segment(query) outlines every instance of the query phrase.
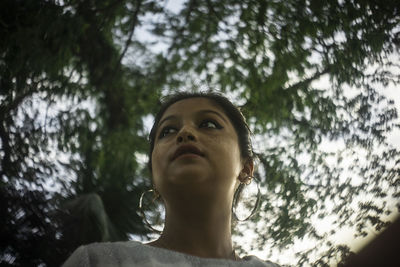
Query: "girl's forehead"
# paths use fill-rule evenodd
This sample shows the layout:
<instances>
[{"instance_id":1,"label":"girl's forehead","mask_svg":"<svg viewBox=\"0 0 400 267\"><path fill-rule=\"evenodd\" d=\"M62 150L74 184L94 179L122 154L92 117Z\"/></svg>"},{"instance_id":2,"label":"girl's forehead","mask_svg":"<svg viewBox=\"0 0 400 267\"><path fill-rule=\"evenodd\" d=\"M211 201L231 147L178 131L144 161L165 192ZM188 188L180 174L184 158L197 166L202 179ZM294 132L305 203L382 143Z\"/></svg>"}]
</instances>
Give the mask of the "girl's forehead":
<instances>
[{"instance_id":1,"label":"girl's forehead","mask_svg":"<svg viewBox=\"0 0 400 267\"><path fill-rule=\"evenodd\" d=\"M189 98L177 101L167 108L161 118L161 120L165 117L171 115L181 115L191 113L195 113L196 111L203 110L212 110L221 113L221 115L225 116L225 112L224 111L218 104L211 100L203 97L196 97L192 98Z\"/></svg>"}]
</instances>

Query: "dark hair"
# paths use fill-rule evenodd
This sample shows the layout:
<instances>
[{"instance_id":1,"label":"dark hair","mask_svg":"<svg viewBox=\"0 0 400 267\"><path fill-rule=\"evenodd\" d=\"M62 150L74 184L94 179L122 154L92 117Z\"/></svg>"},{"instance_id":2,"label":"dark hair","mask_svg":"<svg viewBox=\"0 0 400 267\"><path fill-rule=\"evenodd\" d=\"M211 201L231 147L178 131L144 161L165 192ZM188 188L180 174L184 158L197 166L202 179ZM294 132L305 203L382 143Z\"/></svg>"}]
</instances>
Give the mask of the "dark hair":
<instances>
[{"instance_id":1,"label":"dark hair","mask_svg":"<svg viewBox=\"0 0 400 267\"><path fill-rule=\"evenodd\" d=\"M208 99L214 102L223 109L226 115L229 119L237 133L239 141L239 146L242 158L253 159L254 155L251 140L251 132L249 127L246 121L244 116L238 107L237 107L229 100L225 97L217 93L211 92L205 93L199 92L195 93L181 92L169 96L161 105L161 107L155 117L155 121L152 128L149 136L150 146L148 166L151 173L152 173L152 163L151 159L155 141L156 134L158 127L159 122L161 118L167 109L173 104L179 101L190 98L194 98L199 97Z\"/></svg>"}]
</instances>

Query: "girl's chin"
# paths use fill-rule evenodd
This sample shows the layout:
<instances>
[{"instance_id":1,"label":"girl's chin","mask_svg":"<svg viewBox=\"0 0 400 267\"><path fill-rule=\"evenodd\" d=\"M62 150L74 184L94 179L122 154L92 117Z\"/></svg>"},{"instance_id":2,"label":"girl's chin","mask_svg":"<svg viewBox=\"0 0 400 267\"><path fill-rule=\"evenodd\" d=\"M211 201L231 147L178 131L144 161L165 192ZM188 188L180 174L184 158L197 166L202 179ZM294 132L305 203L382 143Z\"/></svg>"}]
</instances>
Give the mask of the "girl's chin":
<instances>
[{"instance_id":1,"label":"girl's chin","mask_svg":"<svg viewBox=\"0 0 400 267\"><path fill-rule=\"evenodd\" d=\"M204 168L198 167L185 167L183 166L178 169L174 170L174 172L170 174L168 178L167 178L171 183L178 184L194 183L206 181L208 176L205 171Z\"/></svg>"}]
</instances>

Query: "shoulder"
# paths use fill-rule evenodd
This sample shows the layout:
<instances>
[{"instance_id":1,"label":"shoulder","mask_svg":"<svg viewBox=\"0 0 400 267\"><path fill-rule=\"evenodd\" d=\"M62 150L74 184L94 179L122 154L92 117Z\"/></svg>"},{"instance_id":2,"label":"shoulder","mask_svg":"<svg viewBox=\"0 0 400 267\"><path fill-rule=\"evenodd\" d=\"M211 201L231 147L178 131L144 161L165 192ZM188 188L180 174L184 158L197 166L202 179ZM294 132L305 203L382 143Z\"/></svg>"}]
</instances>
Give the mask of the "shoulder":
<instances>
[{"instance_id":1,"label":"shoulder","mask_svg":"<svg viewBox=\"0 0 400 267\"><path fill-rule=\"evenodd\" d=\"M154 247L134 241L122 242L94 243L82 246L75 250L73 253L62 266L65 267L98 267L121 266L128 266L132 267L137 266L173 267L178 266L193 266L188 259L189 255L182 254L172 251Z\"/></svg>"},{"instance_id":2,"label":"shoulder","mask_svg":"<svg viewBox=\"0 0 400 267\"><path fill-rule=\"evenodd\" d=\"M129 256L128 258L135 257L136 254L140 255L141 246L144 246L140 243L135 241L128 241L124 242L118 242L94 243L87 245L83 245L76 249L63 265L63 267L78 266L82 267L91 266L108 266L123 261Z\"/></svg>"},{"instance_id":3,"label":"shoulder","mask_svg":"<svg viewBox=\"0 0 400 267\"><path fill-rule=\"evenodd\" d=\"M125 242L101 243L95 243L79 247L68 259L62 267L70 267L75 266L79 267L110 266L154 266L161 267L184 266L207 266L211 267L220 266L242 266L245 262L245 266L254 267L275 267L280 266L268 261L264 261L254 256L246 256L240 261L236 261L216 259L201 258L182 253L150 246L134 241L129 241Z\"/></svg>"}]
</instances>

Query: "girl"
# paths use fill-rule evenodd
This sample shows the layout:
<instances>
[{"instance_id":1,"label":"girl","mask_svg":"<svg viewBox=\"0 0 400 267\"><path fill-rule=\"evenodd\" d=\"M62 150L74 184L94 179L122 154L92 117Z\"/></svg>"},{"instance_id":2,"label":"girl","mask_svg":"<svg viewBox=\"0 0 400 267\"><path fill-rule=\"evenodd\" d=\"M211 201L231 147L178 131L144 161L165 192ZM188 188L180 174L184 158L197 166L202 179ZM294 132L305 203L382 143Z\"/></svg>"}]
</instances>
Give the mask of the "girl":
<instances>
[{"instance_id":1,"label":"girl","mask_svg":"<svg viewBox=\"0 0 400 267\"><path fill-rule=\"evenodd\" d=\"M154 191L162 200L165 206L165 226L159 238L151 243L143 244L134 241L110 243L100 243L79 247L63 266L210 266L278 266L270 262L263 261L254 256L238 257L233 248L231 239L232 209L236 190L251 182L254 168L252 147L249 128L241 112L226 98L216 93L180 93L171 97L162 106L156 117L150 135L149 167L152 174Z\"/></svg>"}]
</instances>

